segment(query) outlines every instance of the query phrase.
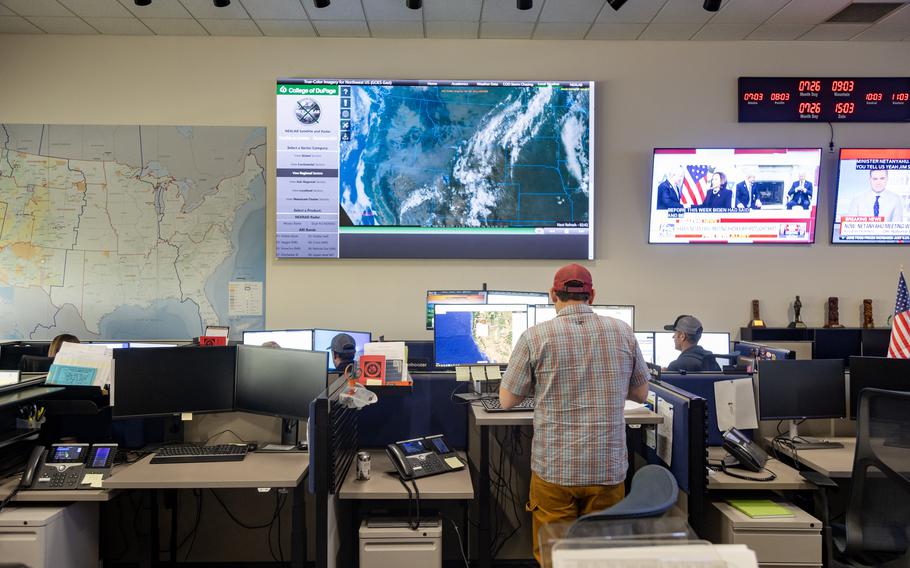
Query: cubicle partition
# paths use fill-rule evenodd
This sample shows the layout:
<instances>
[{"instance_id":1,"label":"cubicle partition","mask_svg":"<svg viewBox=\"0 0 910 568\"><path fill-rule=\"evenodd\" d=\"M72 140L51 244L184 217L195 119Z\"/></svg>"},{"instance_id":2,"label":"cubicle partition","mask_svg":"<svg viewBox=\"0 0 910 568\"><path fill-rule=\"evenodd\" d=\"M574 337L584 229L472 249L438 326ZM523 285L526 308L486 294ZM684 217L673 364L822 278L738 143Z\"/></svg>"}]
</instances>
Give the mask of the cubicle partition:
<instances>
[{"instance_id":1,"label":"cubicle partition","mask_svg":"<svg viewBox=\"0 0 910 568\"><path fill-rule=\"evenodd\" d=\"M751 381L751 375L747 374L690 373L684 374L662 373L661 380L674 386L701 397L705 400L707 427L707 446L721 446L723 441L722 432L718 427L715 391L715 382L723 381L747 379ZM744 434L751 438L753 434L753 429L742 429Z\"/></svg>"},{"instance_id":2,"label":"cubicle partition","mask_svg":"<svg viewBox=\"0 0 910 568\"><path fill-rule=\"evenodd\" d=\"M687 494L688 518L690 524L696 532L701 532L704 522L705 494L707 489L706 402L704 398L662 381L651 381L650 390L655 397L654 410L660 414L668 414L672 416L672 427L665 423L657 428L657 434L653 446L646 435L639 450L647 462L663 465L672 472L678 483L681 490ZM661 457L664 451L658 452L662 443L669 443L669 462ZM672 434L672 440L666 440L665 432Z\"/></svg>"}]
</instances>

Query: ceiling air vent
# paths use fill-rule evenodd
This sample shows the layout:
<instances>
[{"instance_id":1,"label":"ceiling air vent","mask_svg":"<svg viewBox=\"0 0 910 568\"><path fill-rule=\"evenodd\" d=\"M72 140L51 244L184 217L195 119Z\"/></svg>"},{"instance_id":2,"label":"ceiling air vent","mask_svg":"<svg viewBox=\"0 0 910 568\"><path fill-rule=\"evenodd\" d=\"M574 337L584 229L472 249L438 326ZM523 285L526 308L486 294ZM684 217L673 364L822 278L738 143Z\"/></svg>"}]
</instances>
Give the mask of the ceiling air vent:
<instances>
[{"instance_id":1,"label":"ceiling air vent","mask_svg":"<svg viewBox=\"0 0 910 568\"><path fill-rule=\"evenodd\" d=\"M874 2L875 3L854 3L849 5L825 21L829 23L873 23L891 13L897 9L906 5L904 2Z\"/></svg>"}]
</instances>

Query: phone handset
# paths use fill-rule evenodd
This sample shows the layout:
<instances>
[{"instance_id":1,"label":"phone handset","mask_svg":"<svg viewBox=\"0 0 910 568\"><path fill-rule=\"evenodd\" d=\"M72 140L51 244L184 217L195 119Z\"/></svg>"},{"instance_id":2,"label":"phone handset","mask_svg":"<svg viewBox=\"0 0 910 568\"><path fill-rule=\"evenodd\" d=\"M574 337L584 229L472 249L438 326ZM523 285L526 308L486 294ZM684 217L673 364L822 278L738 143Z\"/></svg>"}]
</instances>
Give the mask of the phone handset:
<instances>
[{"instance_id":1,"label":"phone handset","mask_svg":"<svg viewBox=\"0 0 910 568\"><path fill-rule=\"evenodd\" d=\"M36 472L42 467L47 451L43 446L37 445L39 446L34 447L29 457L24 471L21 478L20 483L20 488L30 488L34 484Z\"/></svg>"},{"instance_id":2,"label":"phone handset","mask_svg":"<svg viewBox=\"0 0 910 568\"><path fill-rule=\"evenodd\" d=\"M386 449L387 452L391 460L399 474L403 479L413 479L413 470L410 464L409 464L400 448L395 444L389 444Z\"/></svg>"}]
</instances>

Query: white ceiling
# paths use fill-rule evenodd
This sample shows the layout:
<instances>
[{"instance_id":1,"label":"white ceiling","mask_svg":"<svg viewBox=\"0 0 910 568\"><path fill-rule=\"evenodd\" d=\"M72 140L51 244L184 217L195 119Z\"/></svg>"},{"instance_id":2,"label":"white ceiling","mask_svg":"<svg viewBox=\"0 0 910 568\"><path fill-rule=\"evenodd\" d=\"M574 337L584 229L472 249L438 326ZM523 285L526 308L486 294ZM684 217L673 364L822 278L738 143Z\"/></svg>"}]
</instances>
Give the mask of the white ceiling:
<instances>
[{"instance_id":1,"label":"white ceiling","mask_svg":"<svg viewBox=\"0 0 910 568\"><path fill-rule=\"evenodd\" d=\"M532 10L518 11L515 0L423 0L423 9L410 11L403 0L332 0L328 8L317 9L311 0L233 0L227 8L216 8L211 0L152 0L151 6L139 7L131 0L0 0L0 34L67 34L328 37L593 40L683 40L710 41L765 40L846 41L910 41L910 0L895 0L908 4L874 24L827 24L823 21L849 4L852 0L725 0L717 13L703 11L702 0L629 0L616 12L603 0L534 0Z\"/></svg>"}]
</instances>

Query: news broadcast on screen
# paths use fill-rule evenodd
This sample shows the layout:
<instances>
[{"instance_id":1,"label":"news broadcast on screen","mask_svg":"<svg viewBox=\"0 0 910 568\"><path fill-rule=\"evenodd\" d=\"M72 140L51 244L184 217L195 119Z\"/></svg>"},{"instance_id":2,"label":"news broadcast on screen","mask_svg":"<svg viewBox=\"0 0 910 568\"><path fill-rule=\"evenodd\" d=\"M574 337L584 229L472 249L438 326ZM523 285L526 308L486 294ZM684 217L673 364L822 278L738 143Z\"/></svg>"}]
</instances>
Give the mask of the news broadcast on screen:
<instances>
[{"instance_id":1,"label":"news broadcast on screen","mask_svg":"<svg viewBox=\"0 0 910 568\"><path fill-rule=\"evenodd\" d=\"M857 149L843 148L840 152L837 192L833 225L832 242L851 244L875 243L879 244L888 243L901 244L910 242L910 212L907 207L910 196L910 149Z\"/></svg>"},{"instance_id":2,"label":"news broadcast on screen","mask_svg":"<svg viewBox=\"0 0 910 568\"><path fill-rule=\"evenodd\" d=\"M659 148L654 150L649 243L814 243L821 148L717 148L707 149L685 148Z\"/></svg>"}]
</instances>

